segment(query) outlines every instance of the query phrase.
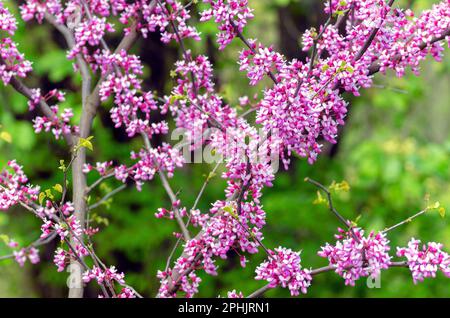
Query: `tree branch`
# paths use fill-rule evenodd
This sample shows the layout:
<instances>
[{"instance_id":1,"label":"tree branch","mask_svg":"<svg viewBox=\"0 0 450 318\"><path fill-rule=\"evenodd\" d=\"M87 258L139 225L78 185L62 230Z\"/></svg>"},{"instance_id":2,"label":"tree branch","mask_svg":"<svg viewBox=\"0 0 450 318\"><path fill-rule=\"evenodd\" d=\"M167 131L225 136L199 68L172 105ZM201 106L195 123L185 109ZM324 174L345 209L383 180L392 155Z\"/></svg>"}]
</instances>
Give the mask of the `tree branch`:
<instances>
[{"instance_id":1,"label":"tree branch","mask_svg":"<svg viewBox=\"0 0 450 318\"><path fill-rule=\"evenodd\" d=\"M262 296L269 290L273 288L274 287L270 287L270 284L268 284L263 287L250 294L247 298L258 298ZM330 265L325 267L315 269L310 271L310 275L313 276L328 272L333 271L335 270L335 266ZM390 267L406 267L408 266L406 262L394 262L390 264Z\"/></svg>"}]
</instances>

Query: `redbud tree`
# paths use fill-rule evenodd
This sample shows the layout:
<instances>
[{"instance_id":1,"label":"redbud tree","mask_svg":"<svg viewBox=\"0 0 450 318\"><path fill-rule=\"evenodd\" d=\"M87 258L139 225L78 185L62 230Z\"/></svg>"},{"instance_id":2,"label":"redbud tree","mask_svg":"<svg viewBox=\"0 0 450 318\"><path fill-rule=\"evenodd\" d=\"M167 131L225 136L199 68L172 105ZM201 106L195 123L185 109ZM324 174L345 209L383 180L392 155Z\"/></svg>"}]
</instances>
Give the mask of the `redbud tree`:
<instances>
[{"instance_id":1,"label":"redbud tree","mask_svg":"<svg viewBox=\"0 0 450 318\"><path fill-rule=\"evenodd\" d=\"M246 256L263 252L267 260L255 267L255 280L262 280L260 289L247 294L232 289L227 297L259 297L271 288L287 288L294 297L314 287L314 276L333 271L342 278L342 284L351 285L363 277L374 278L393 267L402 267L410 271L414 284L441 274L450 277L450 257L439 242L423 242L412 237L407 246L390 246L389 233L430 210L445 211L438 203L430 204L410 218L379 232L364 229L343 217L333 204L332 192L348 189L347 182L335 183L327 187L305 176L305 181L319 190L319 198L342 225L337 234L317 252L329 265L313 269L301 261L301 247L267 246L263 243L266 213L261 203L262 189L272 186L279 161L282 168L289 170L292 155L304 157L312 166L320 154L324 143L336 143L340 126L345 124L348 104L344 98L350 94L359 96L361 89L372 87L374 75L392 69L399 78L409 69L419 76L420 62L430 56L439 62L450 39L450 0L444 0L417 14L396 4L394 0L323 0L323 9L328 19L323 25L311 27L303 35L300 49L308 53L306 60L288 59L271 46L245 36L245 28L255 17L249 0L204 0L203 9L192 10L201 1L151 0L27 0L20 3L17 17L12 2L0 2L0 79L7 88L28 98L29 111L39 113L30 123L37 134L44 133L65 143L68 158L60 161L61 181L50 189L42 189L26 176L27 167L20 166L20 158L12 158L0 173L0 209L6 211L16 205L40 219L42 235L29 246L20 246L12 239L4 239L11 249L11 255L0 256L1 260L13 257L20 266L39 263L39 246L54 241L61 242L54 252L55 271L70 272L68 297L82 297L85 284L98 284L99 297L142 297L138 290L127 284L126 275L112 264L106 264L96 255L96 233L101 229L90 224L90 212L121 189L113 190L97 203L88 202L90 194L107 179L115 179L125 184L134 183L136 191L147 192L145 184L158 177L171 203L171 207L162 207L155 213L155 217L173 220L179 229L174 235L176 245L167 261L167 266L158 271L160 286L157 297L194 297L202 286L199 274L220 275L217 259L227 259L231 251L239 255L242 266L248 266ZM73 65L73 72L79 74L80 120L74 121L74 109L58 107L65 100L65 89L44 90L27 85L27 79L40 60L31 61L20 50L20 44L15 41L18 18L30 23L48 24L62 35L67 45L66 57ZM210 20L216 24L218 48L223 52L232 41L238 41L243 45L234 71L244 73L252 87L267 77L270 81L256 102L251 103L248 96L241 96L239 105L229 105L214 85L214 66L206 55L194 55L187 44L202 38L195 25ZM129 53L137 39L146 41L151 33L157 33L164 44L175 43L181 54L170 75L174 80L170 95L145 90L143 86L144 72L140 57ZM96 114L106 103L113 104L108 113L116 128L142 144L139 151L130 151L130 158L109 158L104 162L89 162L86 155L95 147L102 147L91 133ZM217 163L199 191L193 206L183 204L171 184L171 179L178 169L190 163L185 155L205 148L209 149L210 159ZM218 166L223 166L226 185L223 197L210 203L211 209L202 211L196 207ZM176 130L185 137L182 145L168 142L170 133ZM122 36L119 44L108 41L111 35ZM88 185L87 174L96 174L96 181ZM177 245L182 247L182 255L175 255Z\"/></svg>"}]
</instances>

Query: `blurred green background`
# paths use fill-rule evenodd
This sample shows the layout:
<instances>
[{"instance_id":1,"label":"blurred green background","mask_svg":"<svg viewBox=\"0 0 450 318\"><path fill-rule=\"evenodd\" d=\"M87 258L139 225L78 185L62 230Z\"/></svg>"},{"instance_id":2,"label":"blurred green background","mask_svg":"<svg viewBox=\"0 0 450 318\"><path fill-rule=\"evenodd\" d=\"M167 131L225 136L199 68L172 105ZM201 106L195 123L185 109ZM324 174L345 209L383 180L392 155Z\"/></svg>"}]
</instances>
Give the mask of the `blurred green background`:
<instances>
[{"instance_id":1,"label":"blurred green background","mask_svg":"<svg viewBox=\"0 0 450 318\"><path fill-rule=\"evenodd\" d=\"M333 236L339 224L324 205L313 205L317 190L302 180L307 176L326 184L347 179L351 187L351 192L335 196L336 206L345 217L354 220L359 217L359 224L368 230L379 230L396 223L419 211L426 205L424 198L428 193L432 201L440 201L444 207L450 207L450 124L450 53L447 48L444 61L440 64L430 60L422 64L422 75L417 77L409 73L400 80L391 73L376 76L374 87L364 91L360 98L346 97L352 103L346 123L337 146L327 145L318 162L312 166L303 159L295 158L289 171L279 171L273 188L264 190L263 204L267 214L265 245L271 249L280 245L302 251L302 264L313 268L328 265L316 253L325 242L334 242ZM159 179L144 186L142 194L130 187L93 212L108 221L108 225L100 224L101 232L94 237L96 250L101 258L126 273L127 282L147 297L155 296L159 285L156 276L157 269L162 269L175 240L171 234L177 229L175 222L155 219L154 214L159 206L169 207L169 202L159 183ZM63 142L57 142L48 134L34 135L30 121L36 114L29 112L24 98L8 88L0 87L0 129L11 134L12 144L0 140L0 167L5 166L7 160L15 158L23 165L32 182L45 189L63 181L58 160L69 158ZM245 31L247 36L271 44L290 58L305 58L299 47L299 40L306 27L318 26L326 19L321 10L323 1L309 0L250 0L256 16ZM15 38L28 59L34 62L34 74L27 79L27 84L44 89L61 88L67 92L67 99L62 107L74 107L78 117L80 112L79 77L73 74L71 63L64 58L66 49L63 39L47 25L21 23ZM450 282L441 274L415 286L408 269L396 268L382 273L380 288L368 289L364 279L358 281L356 287L345 287L342 279L333 273L316 276L307 297L449 297ZM23 269L11 260L0 262L0 297L65 297L67 273L57 273L52 261L56 243L41 249L41 263L36 266L26 265ZM242 44L236 40L224 52L219 52L215 44L216 25L210 23L196 25L204 35L201 43L186 43L195 53L207 54L214 63L217 86L230 104L237 105L240 95L260 95L265 83L251 88L236 62ZM254 270L264 257L262 253L252 256L245 270L239 266L239 258L234 254L226 261L220 261L219 277L202 275L199 297L226 296L226 291L236 289L248 294L265 284L254 280ZM168 95L173 84L169 74L178 53L176 45L163 46L156 34L146 41L140 40L133 50L145 63L145 87ZM128 161L130 151L139 149L142 143L139 138L129 140L123 132L112 127L108 112L110 105L104 105L95 121L94 151L88 156L91 162L111 160ZM441 242L449 248L450 242L450 221L433 211L389 234L393 246L405 246L411 237ZM40 222L21 208L0 214L0 233L14 238L22 245L28 245L40 235ZM177 171L171 183L185 206L191 207L211 165L194 164ZM216 176L201 200L200 208L205 212L213 201L223 198L225 182ZM437 2L429 0L396 1L401 8L410 5L417 13ZM92 196L92 203L119 185L116 181L109 181ZM289 291L277 289L266 293L270 297L286 297ZM99 289L94 284L87 287L86 296L96 297ZM9 254L10 250L1 242L0 255ZM18 1L6 1L12 9ZM118 43L119 38L109 38L112 44ZM90 178L90 183L96 179L95 172Z\"/></svg>"}]
</instances>

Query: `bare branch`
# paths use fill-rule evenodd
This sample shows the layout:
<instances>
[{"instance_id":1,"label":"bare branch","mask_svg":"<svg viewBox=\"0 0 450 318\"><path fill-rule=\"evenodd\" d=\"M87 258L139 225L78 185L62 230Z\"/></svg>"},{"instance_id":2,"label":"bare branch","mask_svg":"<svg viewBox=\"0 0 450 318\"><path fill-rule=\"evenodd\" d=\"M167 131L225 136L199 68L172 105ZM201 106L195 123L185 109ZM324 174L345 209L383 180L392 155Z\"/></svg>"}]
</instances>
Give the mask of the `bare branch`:
<instances>
[{"instance_id":1,"label":"bare branch","mask_svg":"<svg viewBox=\"0 0 450 318\"><path fill-rule=\"evenodd\" d=\"M97 202L96 203L89 206L88 209L88 210L92 210L100 206L101 205L113 196L118 193L122 191L128 187L126 186L128 185L124 184L120 186L107 194Z\"/></svg>"},{"instance_id":2,"label":"bare branch","mask_svg":"<svg viewBox=\"0 0 450 318\"><path fill-rule=\"evenodd\" d=\"M328 203L329 210L343 223L350 232L356 242L360 241L356 234L355 234L352 226L336 209L333 204L332 197L330 191L323 185L316 181L309 178L305 178L305 181L314 185L320 189L326 194Z\"/></svg>"},{"instance_id":3,"label":"bare branch","mask_svg":"<svg viewBox=\"0 0 450 318\"><path fill-rule=\"evenodd\" d=\"M403 221L396 224L382 231L384 233L390 232L390 231L395 229L400 226L410 222L414 219L422 215L428 211L428 209L425 209L417 213Z\"/></svg>"}]
</instances>

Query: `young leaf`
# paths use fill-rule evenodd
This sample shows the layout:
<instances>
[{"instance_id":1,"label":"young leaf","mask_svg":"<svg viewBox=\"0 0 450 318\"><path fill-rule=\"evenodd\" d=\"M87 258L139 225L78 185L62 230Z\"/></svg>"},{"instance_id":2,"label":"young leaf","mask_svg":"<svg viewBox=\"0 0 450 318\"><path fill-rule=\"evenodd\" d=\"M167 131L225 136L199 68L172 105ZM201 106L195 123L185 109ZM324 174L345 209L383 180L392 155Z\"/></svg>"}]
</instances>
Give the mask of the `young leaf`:
<instances>
[{"instance_id":1,"label":"young leaf","mask_svg":"<svg viewBox=\"0 0 450 318\"><path fill-rule=\"evenodd\" d=\"M438 210L439 213L442 218L446 217L445 216L445 212L446 212L444 207L440 207Z\"/></svg>"},{"instance_id":2,"label":"young leaf","mask_svg":"<svg viewBox=\"0 0 450 318\"><path fill-rule=\"evenodd\" d=\"M39 195L39 203L41 206L43 202L46 197L46 194L43 192L42 191Z\"/></svg>"},{"instance_id":3,"label":"young leaf","mask_svg":"<svg viewBox=\"0 0 450 318\"><path fill-rule=\"evenodd\" d=\"M327 202L327 201L322 195L320 191L317 191L317 197L313 202L314 205L326 204Z\"/></svg>"},{"instance_id":4,"label":"young leaf","mask_svg":"<svg viewBox=\"0 0 450 318\"><path fill-rule=\"evenodd\" d=\"M12 137L8 132L4 131L0 133L0 139L4 140L5 142L10 143L12 142Z\"/></svg>"},{"instance_id":5,"label":"young leaf","mask_svg":"<svg viewBox=\"0 0 450 318\"><path fill-rule=\"evenodd\" d=\"M65 165L65 161L64 160L60 160L60 165L58 169L63 170L61 171L66 172L66 168L67 169Z\"/></svg>"},{"instance_id":6,"label":"young leaf","mask_svg":"<svg viewBox=\"0 0 450 318\"><path fill-rule=\"evenodd\" d=\"M6 245L8 244L10 240L8 236L9 235L3 234L0 235L0 240L2 240Z\"/></svg>"},{"instance_id":7,"label":"young leaf","mask_svg":"<svg viewBox=\"0 0 450 318\"><path fill-rule=\"evenodd\" d=\"M63 192L63 187L59 184L57 184L53 186L53 189L58 192L61 193Z\"/></svg>"},{"instance_id":8,"label":"young leaf","mask_svg":"<svg viewBox=\"0 0 450 318\"><path fill-rule=\"evenodd\" d=\"M51 200L55 199L54 198L54 196L51 190L52 189L48 189L44 191L46 192L45 193L46 197L47 197Z\"/></svg>"},{"instance_id":9,"label":"young leaf","mask_svg":"<svg viewBox=\"0 0 450 318\"><path fill-rule=\"evenodd\" d=\"M79 138L78 144L75 148L75 151L79 150L78 149L83 147L88 149L92 151L93 151L93 146L91 142L91 141L93 138L93 136L89 136L88 138Z\"/></svg>"}]
</instances>

